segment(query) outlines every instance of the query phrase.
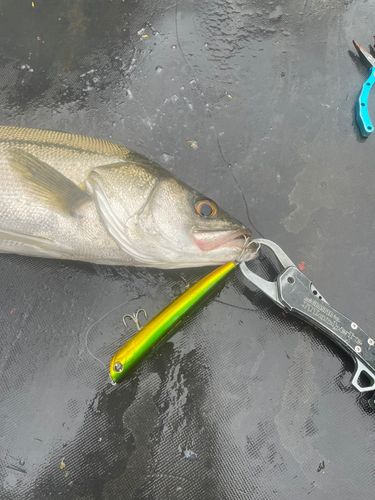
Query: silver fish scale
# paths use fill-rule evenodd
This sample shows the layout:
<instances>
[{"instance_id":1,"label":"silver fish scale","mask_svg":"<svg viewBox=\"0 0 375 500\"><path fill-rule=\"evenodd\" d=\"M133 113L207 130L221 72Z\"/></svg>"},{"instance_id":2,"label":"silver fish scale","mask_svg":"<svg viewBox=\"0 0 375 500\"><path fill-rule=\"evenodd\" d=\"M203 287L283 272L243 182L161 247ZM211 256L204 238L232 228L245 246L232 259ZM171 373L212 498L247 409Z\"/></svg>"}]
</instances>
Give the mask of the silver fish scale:
<instances>
[{"instance_id":1,"label":"silver fish scale","mask_svg":"<svg viewBox=\"0 0 375 500\"><path fill-rule=\"evenodd\" d=\"M8 231L19 234L36 236L54 243L47 246L52 257L72 258L87 261L105 261L109 251L111 252L111 261L124 262L124 255L106 231L98 218L94 203L89 203L82 207L79 218L56 212L43 204L30 193L23 179L13 171L8 160L9 152L14 148L24 150L53 167L78 185L82 182L93 167L109 163L119 162L128 155L129 151L125 147L122 153L120 147L107 147L110 143L94 139L89 139L62 133L12 127L0 127L0 198L0 230ZM118 152L119 156L104 155L105 152ZM24 247L24 252L17 252L31 254ZM6 252L6 246L0 249ZM39 251L35 249L36 256Z\"/></svg>"}]
</instances>

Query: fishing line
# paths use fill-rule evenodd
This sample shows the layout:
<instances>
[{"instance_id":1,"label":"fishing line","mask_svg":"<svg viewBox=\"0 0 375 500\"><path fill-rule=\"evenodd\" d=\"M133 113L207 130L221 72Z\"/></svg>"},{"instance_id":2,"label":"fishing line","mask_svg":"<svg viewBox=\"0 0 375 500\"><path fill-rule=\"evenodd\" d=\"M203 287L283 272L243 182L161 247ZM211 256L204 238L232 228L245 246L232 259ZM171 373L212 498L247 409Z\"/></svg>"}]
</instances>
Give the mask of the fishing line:
<instances>
[{"instance_id":1,"label":"fishing line","mask_svg":"<svg viewBox=\"0 0 375 500\"><path fill-rule=\"evenodd\" d=\"M92 325L89 328L86 333L85 340L85 344L87 352L96 360L100 362L104 367L105 369L107 368L103 361L101 360L93 354L90 350L88 346L88 337L89 333L94 326L95 326L111 313L121 307L129 303L134 300L136 300L144 296L144 294L133 299L124 302L115 307L105 314Z\"/></svg>"},{"instance_id":2,"label":"fishing line","mask_svg":"<svg viewBox=\"0 0 375 500\"><path fill-rule=\"evenodd\" d=\"M211 120L216 139L220 155L227 170L235 182L243 200L245 207L248 220L250 224L257 232L263 239L264 237L260 231L256 227L253 223L250 216L248 204L239 182L234 174L230 168L226 160L220 143L219 136L216 129L215 122L213 118L212 114L208 106L208 103L205 98L204 93L197 78L182 49L181 43L179 38L178 29L177 17L178 11L178 0L175 5L175 24L176 40L182 56L186 64L196 83L197 88L201 95L205 104L205 107Z\"/></svg>"}]
</instances>

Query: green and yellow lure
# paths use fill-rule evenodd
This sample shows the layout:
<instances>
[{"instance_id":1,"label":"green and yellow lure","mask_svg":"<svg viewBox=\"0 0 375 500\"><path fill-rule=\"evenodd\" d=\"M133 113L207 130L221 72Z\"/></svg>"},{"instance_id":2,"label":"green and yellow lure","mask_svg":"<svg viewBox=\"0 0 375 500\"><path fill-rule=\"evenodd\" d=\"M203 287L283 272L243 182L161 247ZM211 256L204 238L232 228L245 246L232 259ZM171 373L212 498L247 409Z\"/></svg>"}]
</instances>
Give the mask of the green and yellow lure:
<instances>
[{"instance_id":1,"label":"green and yellow lure","mask_svg":"<svg viewBox=\"0 0 375 500\"><path fill-rule=\"evenodd\" d=\"M181 321L185 314L194 308L201 301L209 295L236 266L232 261L223 265L206 276L182 294L143 327L125 344L115 353L110 362L110 376L115 383L120 382L133 367L153 350L170 334L172 329Z\"/></svg>"}]
</instances>

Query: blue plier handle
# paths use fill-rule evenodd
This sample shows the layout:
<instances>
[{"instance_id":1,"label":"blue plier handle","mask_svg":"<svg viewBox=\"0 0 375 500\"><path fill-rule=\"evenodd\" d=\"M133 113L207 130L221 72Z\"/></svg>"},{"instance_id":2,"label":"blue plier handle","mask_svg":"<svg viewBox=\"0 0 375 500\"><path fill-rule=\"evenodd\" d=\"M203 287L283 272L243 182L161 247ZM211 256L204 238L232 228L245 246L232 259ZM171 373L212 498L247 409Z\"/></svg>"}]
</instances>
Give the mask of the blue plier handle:
<instances>
[{"instance_id":1,"label":"blue plier handle","mask_svg":"<svg viewBox=\"0 0 375 500\"><path fill-rule=\"evenodd\" d=\"M354 40L353 43L359 55L361 61L368 70L368 78L363 86L356 104L356 119L362 136L367 137L373 132L374 128L369 117L368 110L368 99L369 93L375 81L375 58Z\"/></svg>"}]
</instances>

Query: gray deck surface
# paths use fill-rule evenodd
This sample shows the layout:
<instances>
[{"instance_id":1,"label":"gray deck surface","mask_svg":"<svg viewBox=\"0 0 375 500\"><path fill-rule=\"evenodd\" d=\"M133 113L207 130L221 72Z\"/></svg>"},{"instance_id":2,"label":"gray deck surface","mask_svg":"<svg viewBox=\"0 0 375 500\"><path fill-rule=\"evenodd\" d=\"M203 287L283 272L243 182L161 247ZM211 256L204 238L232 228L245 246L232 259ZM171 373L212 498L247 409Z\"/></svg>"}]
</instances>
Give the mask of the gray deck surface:
<instances>
[{"instance_id":1,"label":"gray deck surface","mask_svg":"<svg viewBox=\"0 0 375 500\"><path fill-rule=\"evenodd\" d=\"M129 500L300 500L375 499L375 414L350 383L354 362L325 336L290 316L284 317L281 310L259 292L245 288L239 272L160 349L143 363L131 378L116 388L108 384L107 370L86 352L85 337L91 351L107 365L111 355L135 330L123 330L121 315L145 308L151 318L184 290L184 278L192 284L210 269L171 271L118 268L0 255L0 499ZM352 38L367 48L374 38L375 1L312 0L248 1L241 0L159 1L73 1L39 0L20 2L6 0L0 5L0 94L1 124L53 129L108 139L143 153L219 203L226 210L265 237L278 243L297 264L305 265L305 272L331 305L358 323L368 334L375 330L375 134L364 140L355 122L354 105L367 73L353 52ZM368 108L375 121L375 91ZM255 266L266 268L264 259Z\"/></svg>"}]
</instances>

